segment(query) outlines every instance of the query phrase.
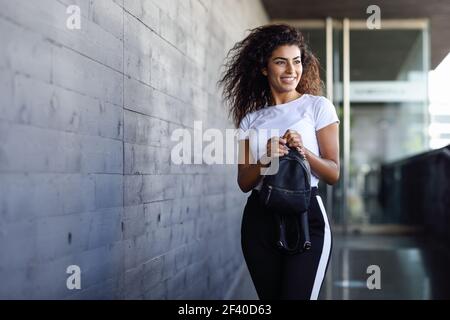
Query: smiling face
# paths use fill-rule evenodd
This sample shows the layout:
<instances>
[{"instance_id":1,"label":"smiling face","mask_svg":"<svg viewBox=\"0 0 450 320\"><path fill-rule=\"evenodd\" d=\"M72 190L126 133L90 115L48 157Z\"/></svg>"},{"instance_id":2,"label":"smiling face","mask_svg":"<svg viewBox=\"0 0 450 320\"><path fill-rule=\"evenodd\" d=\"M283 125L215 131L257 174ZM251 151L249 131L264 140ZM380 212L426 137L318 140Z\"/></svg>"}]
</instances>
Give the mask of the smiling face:
<instances>
[{"instance_id":1,"label":"smiling face","mask_svg":"<svg viewBox=\"0 0 450 320\"><path fill-rule=\"evenodd\" d=\"M262 72L268 79L271 89L279 93L286 93L295 90L300 81L303 69L302 67L300 47L293 45L284 45L278 47L272 52L272 56L268 59L267 68L262 69Z\"/></svg>"}]
</instances>

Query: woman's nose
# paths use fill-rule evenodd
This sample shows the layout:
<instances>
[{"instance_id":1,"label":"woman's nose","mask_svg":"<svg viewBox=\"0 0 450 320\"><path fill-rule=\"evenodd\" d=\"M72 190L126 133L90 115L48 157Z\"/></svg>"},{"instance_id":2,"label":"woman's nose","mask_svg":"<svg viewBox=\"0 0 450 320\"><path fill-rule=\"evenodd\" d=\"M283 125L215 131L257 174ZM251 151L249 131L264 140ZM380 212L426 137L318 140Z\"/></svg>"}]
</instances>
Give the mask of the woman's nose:
<instances>
[{"instance_id":1,"label":"woman's nose","mask_svg":"<svg viewBox=\"0 0 450 320\"><path fill-rule=\"evenodd\" d=\"M292 72L294 69L293 65L289 62L287 63L287 67L286 71L289 73L293 73Z\"/></svg>"}]
</instances>

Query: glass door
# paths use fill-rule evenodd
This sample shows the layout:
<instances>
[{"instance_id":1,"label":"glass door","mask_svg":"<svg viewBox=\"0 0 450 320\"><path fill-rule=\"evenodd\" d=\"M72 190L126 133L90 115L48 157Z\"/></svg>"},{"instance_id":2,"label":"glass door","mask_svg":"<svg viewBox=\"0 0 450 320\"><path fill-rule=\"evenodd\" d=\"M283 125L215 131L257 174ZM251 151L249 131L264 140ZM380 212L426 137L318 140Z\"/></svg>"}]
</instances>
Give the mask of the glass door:
<instances>
[{"instance_id":1,"label":"glass door","mask_svg":"<svg viewBox=\"0 0 450 320\"><path fill-rule=\"evenodd\" d=\"M342 53L343 75L342 90L337 90L334 100L337 105L343 104L343 177L344 213L341 218L344 228L359 231L382 229L388 225L400 225L402 222L395 212L384 212L379 204L380 168L382 164L397 160L428 150L429 141L428 134L428 108L427 93L428 59L428 26L425 20L385 21L379 30L368 29L365 21L344 20L342 31L343 48Z\"/></svg>"}]
</instances>

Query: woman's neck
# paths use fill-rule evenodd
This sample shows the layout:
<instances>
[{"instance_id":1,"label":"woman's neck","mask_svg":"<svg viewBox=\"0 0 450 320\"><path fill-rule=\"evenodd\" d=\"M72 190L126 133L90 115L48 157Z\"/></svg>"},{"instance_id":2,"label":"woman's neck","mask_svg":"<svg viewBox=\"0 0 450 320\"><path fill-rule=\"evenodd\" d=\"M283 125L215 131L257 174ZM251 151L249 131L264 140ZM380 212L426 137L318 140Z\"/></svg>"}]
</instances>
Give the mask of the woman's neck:
<instances>
[{"instance_id":1,"label":"woman's neck","mask_svg":"<svg viewBox=\"0 0 450 320\"><path fill-rule=\"evenodd\" d=\"M297 99L301 97L303 95L302 94L296 91L292 91L294 92L288 92L280 94L279 93L275 94L272 91L272 105L275 105L284 104Z\"/></svg>"}]
</instances>

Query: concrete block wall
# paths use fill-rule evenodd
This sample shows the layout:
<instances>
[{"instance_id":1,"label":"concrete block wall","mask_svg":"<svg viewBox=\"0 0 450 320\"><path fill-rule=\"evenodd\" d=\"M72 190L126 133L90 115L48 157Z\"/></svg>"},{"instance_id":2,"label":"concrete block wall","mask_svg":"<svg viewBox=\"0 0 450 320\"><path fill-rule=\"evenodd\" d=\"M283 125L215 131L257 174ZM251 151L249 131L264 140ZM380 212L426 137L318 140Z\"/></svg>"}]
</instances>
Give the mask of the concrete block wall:
<instances>
[{"instance_id":1,"label":"concrete block wall","mask_svg":"<svg viewBox=\"0 0 450 320\"><path fill-rule=\"evenodd\" d=\"M203 128L233 128L222 103L216 84L224 57L233 44L245 35L246 29L267 23L267 17L259 0L15 0L0 0L0 194L0 298L49 299L220 299L226 296L243 261L240 245L240 223L246 196L239 191L236 182L236 165L176 165L170 162L170 151L174 144L170 137L173 130L181 128L193 130L194 121L202 121ZM78 5L81 10L81 30L71 30L66 27L68 5ZM66 268L77 264L81 271L81 289L68 290Z\"/></svg>"}]
</instances>

